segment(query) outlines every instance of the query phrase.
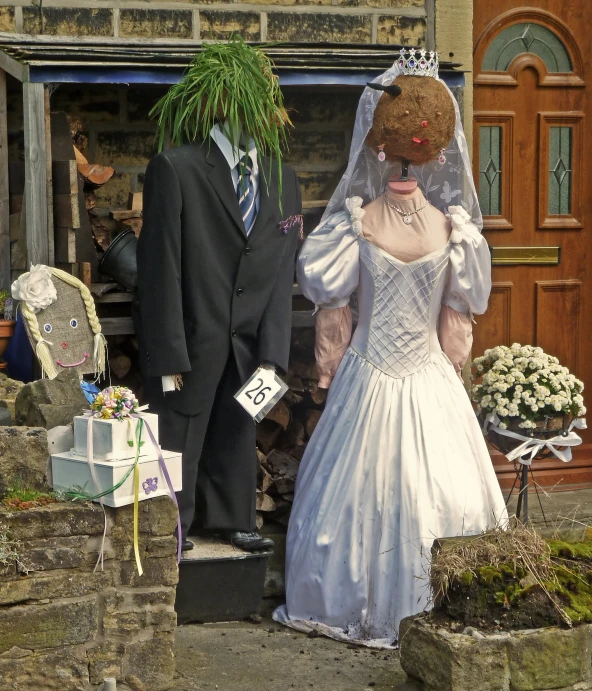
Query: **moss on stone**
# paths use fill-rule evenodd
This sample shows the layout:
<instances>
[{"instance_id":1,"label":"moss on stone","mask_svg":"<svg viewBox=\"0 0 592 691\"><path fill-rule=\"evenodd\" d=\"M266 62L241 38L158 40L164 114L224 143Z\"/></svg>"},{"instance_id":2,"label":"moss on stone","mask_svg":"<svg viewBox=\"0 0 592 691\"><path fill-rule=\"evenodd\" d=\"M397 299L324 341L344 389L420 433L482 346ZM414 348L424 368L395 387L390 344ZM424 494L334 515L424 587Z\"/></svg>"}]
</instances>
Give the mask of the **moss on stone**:
<instances>
[{"instance_id":1,"label":"moss on stone","mask_svg":"<svg viewBox=\"0 0 592 691\"><path fill-rule=\"evenodd\" d=\"M485 565L472 570L466 570L452 583L448 595L435 609L469 625L494 625L506 628L531 628L566 625L565 613L574 625L592 622L592 538L582 541L548 540L551 558L551 576L541 582L531 573L526 572L524 568L512 563L503 563L495 566Z\"/></svg>"},{"instance_id":2,"label":"moss on stone","mask_svg":"<svg viewBox=\"0 0 592 691\"><path fill-rule=\"evenodd\" d=\"M503 578L502 574L499 569L499 567L489 566L484 566L477 569L478 581L483 584L491 585L494 580L502 580Z\"/></svg>"},{"instance_id":3,"label":"moss on stone","mask_svg":"<svg viewBox=\"0 0 592 691\"><path fill-rule=\"evenodd\" d=\"M466 586L468 586L472 584L474 578L474 574L470 571L465 571L460 577L459 579L462 584Z\"/></svg>"},{"instance_id":4,"label":"moss on stone","mask_svg":"<svg viewBox=\"0 0 592 691\"><path fill-rule=\"evenodd\" d=\"M551 552L552 557L565 558L579 560L592 560L592 540L587 540L579 542L568 542L561 540L549 540L548 542Z\"/></svg>"}]
</instances>

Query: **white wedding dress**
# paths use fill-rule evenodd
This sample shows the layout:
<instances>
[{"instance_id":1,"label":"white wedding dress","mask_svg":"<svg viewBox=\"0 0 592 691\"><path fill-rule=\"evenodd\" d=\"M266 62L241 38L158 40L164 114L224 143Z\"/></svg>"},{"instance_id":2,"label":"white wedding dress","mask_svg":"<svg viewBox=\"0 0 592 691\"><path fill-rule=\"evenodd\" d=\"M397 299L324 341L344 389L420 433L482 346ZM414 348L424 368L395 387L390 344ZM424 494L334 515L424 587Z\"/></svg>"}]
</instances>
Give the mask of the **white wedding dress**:
<instances>
[{"instance_id":1,"label":"white wedding dress","mask_svg":"<svg viewBox=\"0 0 592 691\"><path fill-rule=\"evenodd\" d=\"M481 313L486 309L490 283L490 254L485 240L469 221L455 225L447 245L413 262L403 263L366 240L361 231L361 198L348 199L349 211L332 215L306 241L299 260L300 283L305 295L317 304L343 306L357 290L359 317L357 329L330 388L325 409L301 463L287 539L286 583L288 603L273 613L276 620L303 631L313 628L335 638L379 647L396 645L400 620L429 606L430 593L426 576L434 538L477 533L507 520L505 505L482 433L462 382L439 344L437 328L440 305L447 304L458 311Z\"/></svg>"}]
</instances>

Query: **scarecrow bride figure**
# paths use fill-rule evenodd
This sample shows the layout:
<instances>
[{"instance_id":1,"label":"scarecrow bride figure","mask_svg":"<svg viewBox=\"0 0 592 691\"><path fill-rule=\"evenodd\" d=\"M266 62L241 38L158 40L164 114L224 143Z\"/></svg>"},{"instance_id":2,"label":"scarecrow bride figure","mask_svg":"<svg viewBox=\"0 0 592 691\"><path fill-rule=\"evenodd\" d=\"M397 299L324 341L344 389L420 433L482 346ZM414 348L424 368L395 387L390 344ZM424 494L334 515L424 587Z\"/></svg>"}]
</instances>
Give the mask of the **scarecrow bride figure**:
<instances>
[{"instance_id":1,"label":"scarecrow bride figure","mask_svg":"<svg viewBox=\"0 0 592 691\"><path fill-rule=\"evenodd\" d=\"M437 55L403 51L398 61L364 90L358 108L348 167L319 225L307 239L299 257L299 281L304 294L318 307L316 353L322 386L330 387L326 407L301 463L287 541L287 604L274 612L276 620L303 631L313 629L332 637L381 648L397 645L400 620L428 608L430 595L426 577L434 538L478 533L508 519L504 502L480 428L459 374L471 348L471 317L486 310L490 289L490 254L480 231L482 224L458 107L437 73ZM352 339L350 297L357 291L358 324Z\"/></svg>"}]
</instances>

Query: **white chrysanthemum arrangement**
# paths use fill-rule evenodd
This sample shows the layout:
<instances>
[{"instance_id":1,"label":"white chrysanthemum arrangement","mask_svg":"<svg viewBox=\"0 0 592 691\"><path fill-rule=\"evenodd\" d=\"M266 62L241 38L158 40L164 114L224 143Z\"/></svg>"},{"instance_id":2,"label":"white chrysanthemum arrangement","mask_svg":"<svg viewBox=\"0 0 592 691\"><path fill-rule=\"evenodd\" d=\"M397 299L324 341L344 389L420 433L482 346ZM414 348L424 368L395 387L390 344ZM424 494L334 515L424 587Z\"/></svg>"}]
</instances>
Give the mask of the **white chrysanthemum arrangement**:
<instances>
[{"instance_id":1,"label":"white chrysanthemum arrangement","mask_svg":"<svg viewBox=\"0 0 592 691\"><path fill-rule=\"evenodd\" d=\"M472 387L472 397L482 415L495 413L499 419L499 428L507 429L509 425L527 430L537 428L537 422L561 415L583 416L586 412L582 394L584 386L566 367L561 366L557 358L546 354L541 348L514 343L511 347L499 346L485 351L484 355L475 359L472 364L477 378L481 378L481 383Z\"/></svg>"}]
</instances>

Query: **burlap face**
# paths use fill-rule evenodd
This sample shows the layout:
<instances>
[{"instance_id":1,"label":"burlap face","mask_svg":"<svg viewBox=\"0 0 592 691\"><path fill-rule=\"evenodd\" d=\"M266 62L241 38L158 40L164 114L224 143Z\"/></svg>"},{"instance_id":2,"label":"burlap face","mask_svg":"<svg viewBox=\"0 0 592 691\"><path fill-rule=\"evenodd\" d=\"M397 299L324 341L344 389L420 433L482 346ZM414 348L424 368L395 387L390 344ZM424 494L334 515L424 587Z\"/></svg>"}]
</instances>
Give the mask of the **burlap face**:
<instances>
[{"instance_id":1,"label":"burlap face","mask_svg":"<svg viewBox=\"0 0 592 691\"><path fill-rule=\"evenodd\" d=\"M394 97L385 92L381 97L375 110L372 128L367 136L367 143L378 153L381 145L388 161L406 160L415 165L428 163L438 158L440 151L448 146L454 135L456 119L454 105L444 85L433 77L400 75L392 82L402 88L401 95Z\"/></svg>"},{"instance_id":2,"label":"burlap face","mask_svg":"<svg viewBox=\"0 0 592 691\"><path fill-rule=\"evenodd\" d=\"M56 365L58 372L68 368L74 368L80 375L94 373L93 349L94 345L94 335L89 323L84 301L78 288L69 285L53 275L52 279L57 291L57 300L44 310L40 311L36 316L39 330L43 339L47 342L52 358Z\"/></svg>"}]
</instances>

